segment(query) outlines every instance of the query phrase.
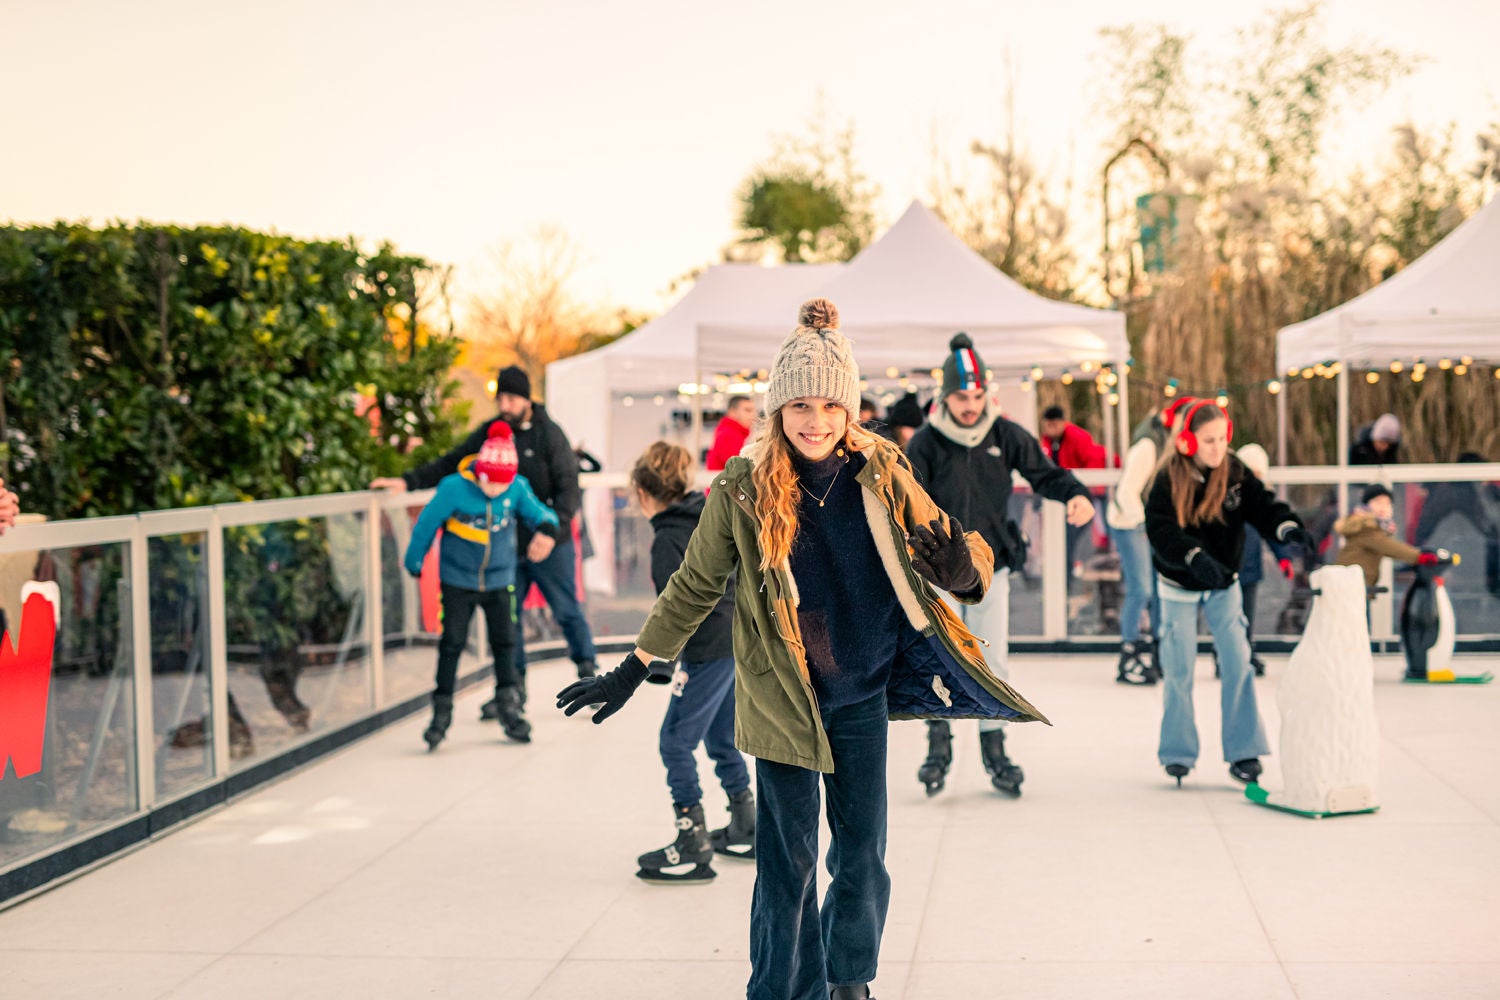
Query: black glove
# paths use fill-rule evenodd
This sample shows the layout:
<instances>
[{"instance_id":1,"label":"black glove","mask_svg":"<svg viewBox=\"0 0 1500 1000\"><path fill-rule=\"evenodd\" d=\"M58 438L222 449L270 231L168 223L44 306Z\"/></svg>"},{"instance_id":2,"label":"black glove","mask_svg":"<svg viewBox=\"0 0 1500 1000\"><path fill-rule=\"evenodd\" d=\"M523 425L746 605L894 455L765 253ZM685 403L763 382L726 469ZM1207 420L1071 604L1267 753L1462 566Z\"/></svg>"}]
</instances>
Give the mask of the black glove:
<instances>
[{"instance_id":1,"label":"black glove","mask_svg":"<svg viewBox=\"0 0 1500 1000\"><path fill-rule=\"evenodd\" d=\"M947 530L937 518L930 522L930 528L918 525L907 540L913 551L911 562L913 569L938 588L956 594L968 593L979 588L981 584L980 575L973 563L961 524L950 516Z\"/></svg>"},{"instance_id":2,"label":"black glove","mask_svg":"<svg viewBox=\"0 0 1500 1000\"><path fill-rule=\"evenodd\" d=\"M597 676L576 681L557 694L557 707L570 717L586 705L596 704L600 706L592 716L592 721L598 725L620 709L648 676L648 667L631 652L617 668Z\"/></svg>"},{"instance_id":3,"label":"black glove","mask_svg":"<svg viewBox=\"0 0 1500 1000\"><path fill-rule=\"evenodd\" d=\"M1227 588L1234 580L1235 574L1220 562L1200 548L1194 548L1187 556L1187 566L1194 579L1201 583L1208 589L1217 590Z\"/></svg>"},{"instance_id":4,"label":"black glove","mask_svg":"<svg viewBox=\"0 0 1500 1000\"><path fill-rule=\"evenodd\" d=\"M1293 521L1286 521L1278 525L1276 533L1278 541L1284 544L1301 548L1309 557L1317 553L1317 544L1309 532L1301 525Z\"/></svg>"}]
</instances>

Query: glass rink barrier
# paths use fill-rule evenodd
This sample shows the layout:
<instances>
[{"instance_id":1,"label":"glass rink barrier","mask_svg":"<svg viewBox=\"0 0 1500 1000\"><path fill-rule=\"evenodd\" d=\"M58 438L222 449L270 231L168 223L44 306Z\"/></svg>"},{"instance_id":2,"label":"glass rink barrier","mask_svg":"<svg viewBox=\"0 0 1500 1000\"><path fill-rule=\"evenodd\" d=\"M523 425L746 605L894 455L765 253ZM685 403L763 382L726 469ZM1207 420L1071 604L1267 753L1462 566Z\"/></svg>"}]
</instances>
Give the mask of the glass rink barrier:
<instances>
[{"instance_id":1,"label":"glass rink barrier","mask_svg":"<svg viewBox=\"0 0 1500 1000\"><path fill-rule=\"evenodd\" d=\"M429 704L440 624L436 544L417 578L402 569L412 528L429 494L354 493L18 526L0 537L0 607L7 631L0 666L0 905L24 896ZM1305 520L1327 562L1337 555L1339 518L1374 480L1391 489L1396 536L1413 546L1450 549L1463 559L1445 573L1461 651L1500 647L1500 464L1273 468L1270 483ZM1009 510L1030 541L1027 560L1009 579L1012 650L1113 653L1119 643L1123 580L1102 515L1115 470L1078 473L1096 495L1096 522L1078 530L1066 526L1062 504L1039 500L1019 482ZM584 475L584 509L572 528L578 589L605 669L629 649L655 598L650 571L651 530L620 473ZM1263 546L1253 624L1259 648L1285 651L1296 643L1311 606L1304 565L1286 580L1270 547ZM1379 649L1398 649L1400 602L1413 577L1409 569L1386 560L1371 605L1371 637ZM551 613L534 591L521 601L521 629L530 663L569 655ZM458 672L461 686L491 679L479 614Z\"/></svg>"}]
</instances>

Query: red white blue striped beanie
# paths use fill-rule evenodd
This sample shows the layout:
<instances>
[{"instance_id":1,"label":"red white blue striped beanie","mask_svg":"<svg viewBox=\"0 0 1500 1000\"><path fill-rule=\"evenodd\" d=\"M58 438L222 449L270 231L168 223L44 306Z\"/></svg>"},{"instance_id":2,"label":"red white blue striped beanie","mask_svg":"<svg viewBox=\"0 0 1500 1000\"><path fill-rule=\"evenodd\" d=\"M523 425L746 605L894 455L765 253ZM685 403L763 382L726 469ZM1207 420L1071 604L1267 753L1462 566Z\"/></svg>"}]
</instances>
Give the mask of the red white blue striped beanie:
<instances>
[{"instance_id":1,"label":"red white blue striped beanie","mask_svg":"<svg viewBox=\"0 0 1500 1000\"><path fill-rule=\"evenodd\" d=\"M945 397L956 392L986 387L987 382L986 371L983 361L974 349L973 340L965 333L959 332L949 341L950 352L942 367L942 384L941 395Z\"/></svg>"}]
</instances>

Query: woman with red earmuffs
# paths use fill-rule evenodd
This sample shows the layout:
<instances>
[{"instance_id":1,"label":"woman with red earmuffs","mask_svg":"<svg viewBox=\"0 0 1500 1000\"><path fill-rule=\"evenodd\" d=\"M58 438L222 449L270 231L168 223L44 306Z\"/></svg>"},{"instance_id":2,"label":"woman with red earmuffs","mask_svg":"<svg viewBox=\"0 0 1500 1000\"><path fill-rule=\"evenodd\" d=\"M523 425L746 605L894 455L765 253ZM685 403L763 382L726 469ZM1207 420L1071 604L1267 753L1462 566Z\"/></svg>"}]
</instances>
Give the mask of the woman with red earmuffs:
<instances>
[{"instance_id":1,"label":"woman with red earmuffs","mask_svg":"<svg viewBox=\"0 0 1500 1000\"><path fill-rule=\"evenodd\" d=\"M1199 747L1192 698L1199 607L1203 609L1221 668L1222 749L1232 777L1250 784L1261 775L1260 757L1270 752L1257 706L1237 569L1241 564L1246 522L1265 537L1312 551L1312 541L1299 519L1230 450L1233 426L1224 410L1210 401L1198 400L1178 408L1169 443L1146 502L1146 529L1160 588L1160 662L1164 675L1164 708L1158 755L1169 776L1180 782L1196 763Z\"/></svg>"}]
</instances>

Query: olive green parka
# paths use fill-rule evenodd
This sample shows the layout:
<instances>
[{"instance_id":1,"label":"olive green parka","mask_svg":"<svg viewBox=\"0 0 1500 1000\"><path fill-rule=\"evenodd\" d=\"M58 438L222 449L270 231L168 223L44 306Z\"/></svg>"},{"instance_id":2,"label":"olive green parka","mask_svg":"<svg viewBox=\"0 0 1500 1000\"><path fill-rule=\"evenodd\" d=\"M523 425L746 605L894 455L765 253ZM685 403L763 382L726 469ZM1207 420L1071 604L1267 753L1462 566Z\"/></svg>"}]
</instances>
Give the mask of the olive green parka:
<instances>
[{"instance_id":1,"label":"olive green parka","mask_svg":"<svg viewBox=\"0 0 1500 1000\"><path fill-rule=\"evenodd\" d=\"M733 636L736 665L736 746L752 756L824 772L834 771L832 756L809 673L797 616L797 590L788 565L762 570L751 458L735 457L712 480L708 501L680 567L661 593L637 639L638 647L658 658L673 659L725 591L728 578L738 568ZM867 462L858 475L868 526L907 621L927 641L913 644L893 664L887 691L889 718L1004 718L1019 721L1049 721L1014 689L987 669L978 638L969 632L932 586L914 571L905 538L918 526L948 519L916 481L896 446L882 439L862 450ZM976 532L965 534L982 587L965 601L976 604L990 584L994 565L990 548ZM859 599L857 583L850 599Z\"/></svg>"}]
</instances>

